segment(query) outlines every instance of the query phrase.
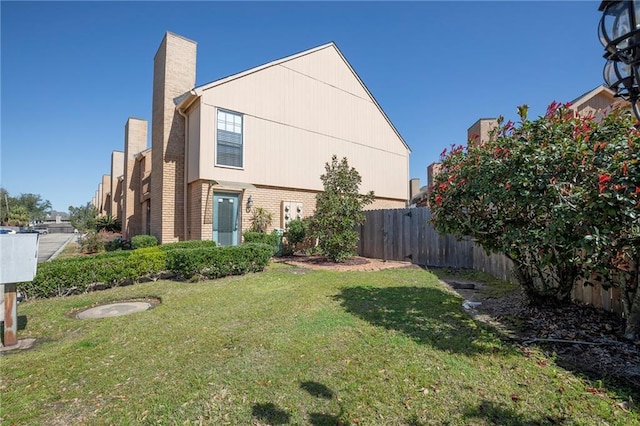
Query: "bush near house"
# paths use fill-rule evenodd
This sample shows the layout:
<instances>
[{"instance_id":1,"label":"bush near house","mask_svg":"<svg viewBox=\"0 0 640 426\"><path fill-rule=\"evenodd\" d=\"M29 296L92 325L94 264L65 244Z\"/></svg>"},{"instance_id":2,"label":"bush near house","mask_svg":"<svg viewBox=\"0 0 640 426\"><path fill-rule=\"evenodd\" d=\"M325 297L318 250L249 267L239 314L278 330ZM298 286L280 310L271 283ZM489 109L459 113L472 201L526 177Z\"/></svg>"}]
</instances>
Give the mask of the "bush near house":
<instances>
[{"instance_id":1,"label":"bush near house","mask_svg":"<svg viewBox=\"0 0 640 426\"><path fill-rule=\"evenodd\" d=\"M73 293L117 286L129 281L134 282L146 277L153 278L165 269L166 253L157 248L146 248L133 251L118 251L90 256L60 259L42 263L38 265L36 276L33 281L19 284L19 289L26 298L54 297L67 295Z\"/></svg>"},{"instance_id":2,"label":"bush near house","mask_svg":"<svg viewBox=\"0 0 640 426\"><path fill-rule=\"evenodd\" d=\"M164 244L159 246L161 250L168 251L176 249L185 248L214 248L219 246L215 241L211 240L191 240L189 241L183 241L171 243Z\"/></svg>"},{"instance_id":3,"label":"bush near house","mask_svg":"<svg viewBox=\"0 0 640 426\"><path fill-rule=\"evenodd\" d=\"M313 245L312 239L310 233L310 226L311 218L307 218L303 219L294 219L289 222L284 233L282 253L285 256L290 256L294 254L296 250L303 250L310 249Z\"/></svg>"},{"instance_id":4,"label":"bush near house","mask_svg":"<svg viewBox=\"0 0 640 426\"><path fill-rule=\"evenodd\" d=\"M43 298L61 296L135 283L145 279L154 281L164 272L169 272L188 279L213 278L263 271L273 253L272 246L261 244L247 244L231 247L217 247L213 241L188 241L132 250L118 251L82 257L59 259L39 264L36 276L33 281L19 284L18 288L25 298Z\"/></svg>"},{"instance_id":5,"label":"bush near house","mask_svg":"<svg viewBox=\"0 0 640 426\"><path fill-rule=\"evenodd\" d=\"M261 232L247 231L243 233L243 237L244 243L257 243L269 245L273 247L273 256L278 252L281 242L282 236L275 230L268 234Z\"/></svg>"},{"instance_id":6,"label":"bush near house","mask_svg":"<svg viewBox=\"0 0 640 426\"><path fill-rule=\"evenodd\" d=\"M186 279L197 281L202 278L209 279L219 278L231 275L240 275L250 272L257 272L262 271L269 261L273 254L273 246L259 243L247 243L239 246L228 246L212 249L204 247L175 249L167 251L167 269Z\"/></svg>"},{"instance_id":7,"label":"bush near house","mask_svg":"<svg viewBox=\"0 0 640 426\"><path fill-rule=\"evenodd\" d=\"M266 231L271 224L273 220L273 214L265 208L259 207L255 207L252 212L252 215L250 219L251 225L249 231L253 232L262 233L266 233Z\"/></svg>"},{"instance_id":8,"label":"bush near house","mask_svg":"<svg viewBox=\"0 0 640 426\"><path fill-rule=\"evenodd\" d=\"M361 195L359 189L362 179L358 171L349 165L346 156L339 161L336 155L332 155L331 164L325 163L326 173L320 176L325 191L316 195L316 210L311 220L311 232L313 237L318 239L318 246L321 252L333 262L344 262L349 258L357 254L358 232L355 231L356 226L362 224L365 220L363 208L374 201L374 191Z\"/></svg>"},{"instance_id":9,"label":"bush near house","mask_svg":"<svg viewBox=\"0 0 640 426\"><path fill-rule=\"evenodd\" d=\"M134 249L157 246L158 245L158 241L156 237L152 235L136 235L131 238L131 248Z\"/></svg>"}]
</instances>

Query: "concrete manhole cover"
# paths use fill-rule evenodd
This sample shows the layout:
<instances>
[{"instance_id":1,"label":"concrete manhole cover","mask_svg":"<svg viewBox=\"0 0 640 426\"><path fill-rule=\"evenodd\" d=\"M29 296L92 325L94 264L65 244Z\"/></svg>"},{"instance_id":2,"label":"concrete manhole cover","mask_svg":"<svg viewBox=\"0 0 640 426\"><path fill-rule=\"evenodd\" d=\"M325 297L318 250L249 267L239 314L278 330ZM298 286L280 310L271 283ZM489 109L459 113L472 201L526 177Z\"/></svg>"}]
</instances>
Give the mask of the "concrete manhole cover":
<instances>
[{"instance_id":1,"label":"concrete manhole cover","mask_svg":"<svg viewBox=\"0 0 640 426\"><path fill-rule=\"evenodd\" d=\"M87 319L100 318L115 317L134 313L151 309L153 305L149 302L131 301L133 302L120 302L103 305L88 309L81 312L75 316L79 319Z\"/></svg>"}]
</instances>

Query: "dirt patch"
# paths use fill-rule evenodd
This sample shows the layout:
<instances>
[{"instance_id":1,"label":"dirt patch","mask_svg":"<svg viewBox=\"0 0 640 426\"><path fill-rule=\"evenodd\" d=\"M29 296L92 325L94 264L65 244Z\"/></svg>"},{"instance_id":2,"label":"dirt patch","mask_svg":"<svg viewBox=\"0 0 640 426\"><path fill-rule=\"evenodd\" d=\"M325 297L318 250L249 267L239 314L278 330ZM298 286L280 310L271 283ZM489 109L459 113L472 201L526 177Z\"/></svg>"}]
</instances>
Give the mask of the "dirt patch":
<instances>
[{"instance_id":1,"label":"dirt patch","mask_svg":"<svg viewBox=\"0 0 640 426\"><path fill-rule=\"evenodd\" d=\"M610 379L636 393L634 400L640 399L640 341L633 342L623 338L624 324L623 320L614 314L599 310L589 306L573 304L565 306L530 306L519 289L500 296L487 295L483 283L478 283L475 289L466 288L457 284L465 283L456 280L446 279L448 287L458 293L466 300L481 303L467 311L476 319L489 324L499 330L505 339L524 346L537 346L550 356L555 356L557 364L569 370L583 374L594 379Z\"/></svg>"},{"instance_id":2,"label":"dirt patch","mask_svg":"<svg viewBox=\"0 0 640 426\"><path fill-rule=\"evenodd\" d=\"M283 263L302 268L306 268L316 270L354 271L376 271L386 269L412 266L411 262L385 261L378 259L373 259L356 256L349 259L343 263L339 263L333 262L322 256L298 255L283 257L274 260L278 263Z\"/></svg>"}]
</instances>

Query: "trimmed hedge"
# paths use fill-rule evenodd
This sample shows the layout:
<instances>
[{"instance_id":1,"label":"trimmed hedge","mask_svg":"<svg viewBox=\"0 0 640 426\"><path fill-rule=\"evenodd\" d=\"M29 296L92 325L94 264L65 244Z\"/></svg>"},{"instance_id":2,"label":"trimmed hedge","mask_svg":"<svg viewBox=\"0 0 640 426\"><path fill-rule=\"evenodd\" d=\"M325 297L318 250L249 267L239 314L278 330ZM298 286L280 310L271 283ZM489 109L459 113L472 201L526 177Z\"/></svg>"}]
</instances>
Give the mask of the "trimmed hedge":
<instances>
[{"instance_id":1,"label":"trimmed hedge","mask_svg":"<svg viewBox=\"0 0 640 426\"><path fill-rule=\"evenodd\" d=\"M52 297L133 283L145 278L156 279L164 272L169 271L187 279L213 278L262 271L273 254L273 247L262 244L244 244L240 246L217 247L213 241L188 241L128 251L118 251L89 256L54 260L50 262L45 262L38 265L36 276L33 281L18 284L18 289L27 299Z\"/></svg>"},{"instance_id":2,"label":"trimmed hedge","mask_svg":"<svg viewBox=\"0 0 640 426\"><path fill-rule=\"evenodd\" d=\"M103 287L112 287L129 281L134 282L146 276L152 277L156 276L165 269L166 260L166 253L156 247L152 247L133 251L120 251L90 256L55 260L38 264L36 276L33 281L19 284L19 289L26 298L63 296L72 292L84 292L99 283Z\"/></svg>"},{"instance_id":3,"label":"trimmed hedge","mask_svg":"<svg viewBox=\"0 0 640 426\"><path fill-rule=\"evenodd\" d=\"M167 251L167 269L186 279L219 278L231 275L240 275L245 273L262 271L273 254L273 246L259 243L248 243L238 246L218 247L214 249L204 247L196 248L181 248Z\"/></svg>"},{"instance_id":4,"label":"trimmed hedge","mask_svg":"<svg viewBox=\"0 0 640 426\"><path fill-rule=\"evenodd\" d=\"M184 248L188 249L195 248L211 248L218 247L217 242L210 240L191 240L189 241L184 241L164 244L158 247L165 251Z\"/></svg>"},{"instance_id":5,"label":"trimmed hedge","mask_svg":"<svg viewBox=\"0 0 640 426\"><path fill-rule=\"evenodd\" d=\"M156 237L152 235L136 235L131 238L131 248L135 250L136 249L156 246L158 245L158 241Z\"/></svg>"},{"instance_id":6,"label":"trimmed hedge","mask_svg":"<svg viewBox=\"0 0 640 426\"><path fill-rule=\"evenodd\" d=\"M280 249L282 239L282 235L274 230L269 234L258 232L247 231L243 233L243 237L244 243L255 243L266 244L272 246L274 256Z\"/></svg>"}]
</instances>

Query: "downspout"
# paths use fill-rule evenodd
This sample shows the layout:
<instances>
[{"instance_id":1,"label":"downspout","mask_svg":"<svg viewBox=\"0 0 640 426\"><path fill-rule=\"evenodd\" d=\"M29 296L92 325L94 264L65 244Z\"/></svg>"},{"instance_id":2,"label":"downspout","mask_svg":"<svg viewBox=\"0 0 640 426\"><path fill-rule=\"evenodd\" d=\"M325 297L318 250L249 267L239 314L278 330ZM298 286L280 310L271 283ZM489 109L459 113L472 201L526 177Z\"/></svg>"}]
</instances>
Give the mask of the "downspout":
<instances>
[{"instance_id":1,"label":"downspout","mask_svg":"<svg viewBox=\"0 0 640 426\"><path fill-rule=\"evenodd\" d=\"M184 179L183 186L184 184L183 197L183 225L184 241L188 240L188 232L187 228L188 218L187 214L188 212L188 208L187 204L188 198L188 174L189 156L188 158L189 150L189 122L188 117L178 106L176 109L179 114L184 118L185 122L185 134L184 141L185 139L184 158Z\"/></svg>"}]
</instances>

